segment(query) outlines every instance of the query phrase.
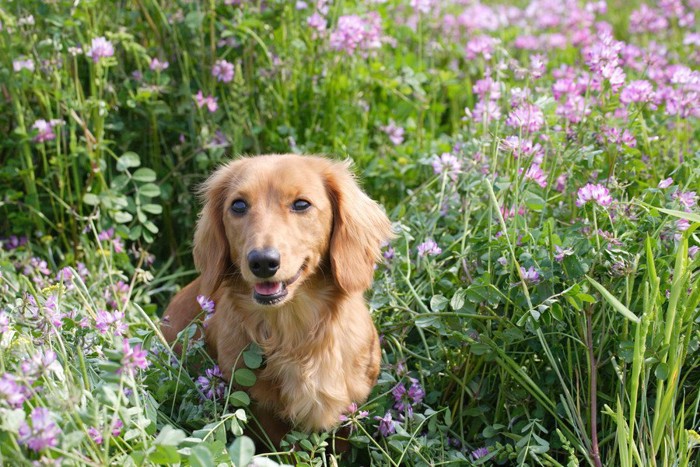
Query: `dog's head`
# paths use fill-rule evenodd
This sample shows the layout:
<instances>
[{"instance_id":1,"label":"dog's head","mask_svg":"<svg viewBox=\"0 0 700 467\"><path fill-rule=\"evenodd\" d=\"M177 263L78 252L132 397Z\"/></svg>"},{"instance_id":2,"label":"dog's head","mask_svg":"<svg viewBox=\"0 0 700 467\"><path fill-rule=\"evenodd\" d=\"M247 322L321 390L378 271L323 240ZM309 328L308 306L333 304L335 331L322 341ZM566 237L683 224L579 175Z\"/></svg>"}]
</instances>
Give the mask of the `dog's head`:
<instances>
[{"instance_id":1,"label":"dog's head","mask_svg":"<svg viewBox=\"0 0 700 467\"><path fill-rule=\"evenodd\" d=\"M201 187L205 203L197 226L194 242L194 259L202 277L202 293L212 295L227 274L237 274L249 290L252 301L262 306L279 305L293 299L295 291L327 261L331 269L334 283L344 294L364 291L371 285L375 263L380 256L381 243L392 236L390 222L379 206L360 190L346 163L335 162L321 157L289 155L272 155L239 159L219 168Z\"/></svg>"}]
</instances>

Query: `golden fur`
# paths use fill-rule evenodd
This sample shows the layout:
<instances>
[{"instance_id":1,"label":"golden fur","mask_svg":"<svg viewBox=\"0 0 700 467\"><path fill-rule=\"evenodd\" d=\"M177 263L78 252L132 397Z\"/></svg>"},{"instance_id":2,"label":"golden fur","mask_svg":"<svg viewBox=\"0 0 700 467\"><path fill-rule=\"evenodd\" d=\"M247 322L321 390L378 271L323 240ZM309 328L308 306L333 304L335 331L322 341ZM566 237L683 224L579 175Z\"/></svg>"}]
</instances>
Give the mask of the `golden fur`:
<instances>
[{"instance_id":1,"label":"golden fur","mask_svg":"<svg viewBox=\"0 0 700 467\"><path fill-rule=\"evenodd\" d=\"M307 431L326 430L334 427L352 402L361 403L365 401L378 376L380 356L378 337L362 294L370 287L381 243L391 237L390 222L379 206L361 191L345 163L312 156L270 155L239 159L219 168L203 185L202 192L205 203L194 236L194 260L200 276L176 295L166 311L162 331L170 343L201 311L195 297L200 294L211 297L216 302L216 312L204 330L208 351L216 358L225 378L230 379L234 365L242 366L241 352L252 342L258 343L265 355L265 366L257 371L257 382L248 390L256 405L253 409L265 430L276 444L290 427ZM274 247L279 253L279 267L271 278L256 277L247 259L251 251ZM254 295L265 283L269 289L286 289L286 296L274 304L261 304ZM234 200L247 203L247 211L242 214L231 210ZM310 207L302 211L293 209L297 200L310 201Z\"/></svg>"}]
</instances>

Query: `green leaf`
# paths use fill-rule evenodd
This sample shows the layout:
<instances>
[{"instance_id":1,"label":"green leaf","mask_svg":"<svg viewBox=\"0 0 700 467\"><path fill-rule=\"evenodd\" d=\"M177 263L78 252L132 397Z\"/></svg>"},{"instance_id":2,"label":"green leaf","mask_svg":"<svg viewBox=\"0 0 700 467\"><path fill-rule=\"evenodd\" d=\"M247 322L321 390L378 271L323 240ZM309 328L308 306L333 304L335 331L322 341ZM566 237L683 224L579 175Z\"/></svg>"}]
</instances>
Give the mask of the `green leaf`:
<instances>
[{"instance_id":1,"label":"green leaf","mask_svg":"<svg viewBox=\"0 0 700 467\"><path fill-rule=\"evenodd\" d=\"M192 448L188 459L192 467L208 467L216 464L211 453L207 447L202 445L197 445Z\"/></svg>"},{"instance_id":2,"label":"green leaf","mask_svg":"<svg viewBox=\"0 0 700 467\"><path fill-rule=\"evenodd\" d=\"M139 167L141 164L140 158L137 153L131 152L127 152L118 158L117 162L116 167L118 171L122 172L129 168L134 167Z\"/></svg>"},{"instance_id":3,"label":"green leaf","mask_svg":"<svg viewBox=\"0 0 700 467\"><path fill-rule=\"evenodd\" d=\"M442 295L436 295L431 298L430 305L431 310L435 312L439 312L443 310L446 306L448 302L447 298Z\"/></svg>"},{"instance_id":4,"label":"green leaf","mask_svg":"<svg viewBox=\"0 0 700 467\"><path fill-rule=\"evenodd\" d=\"M156 225L149 221L148 221L143 224L143 225L147 230L154 234L157 234L159 231L158 227Z\"/></svg>"},{"instance_id":5,"label":"green leaf","mask_svg":"<svg viewBox=\"0 0 700 467\"><path fill-rule=\"evenodd\" d=\"M250 370L246 368L240 368L234 372L234 378L235 382L241 386L249 387L254 385L257 379L254 373Z\"/></svg>"},{"instance_id":6,"label":"green leaf","mask_svg":"<svg viewBox=\"0 0 700 467\"><path fill-rule=\"evenodd\" d=\"M231 404L236 407L244 407L250 405L250 398L247 393L241 391L237 391L229 395L228 399Z\"/></svg>"},{"instance_id":7,"label":"green leaf","mask_svg":"<svg viewBox=\"0 0 700 467\"><path fill-rule=\"evenodd\" d=\"M247 367L251 369L257 369L261 366L263 358L259 348L254 349L250 348L243 353L244 362Z\"/></svg>"},{"instance_id":8,"label":"green leaf","mask_svg":"<svg viewBox=\"0 0 700 467\"><path fill-rule=\"evenodd\" d=\"M151 214L158 215L162 213L163 209L161 205L156 204L152 204L148 203L150 204L145 204L141 206L142 210Z\"/></svg>"},{"instance_id":9,"label":"green leaf","mask_svg":"<svg viewBox=\"0 0 700 467\"><path fill-rule=\"evenodd\" d=\"M137 181L142 182L152 182L156 180L156 172L149 168L140 168L132 174L132 178Z\"/></svg>"},{"instance_id":10,"label":"green leaf","mask_svg":"<svg viewBox=\"0 0 700 467\"><path fill-rule=\"evenodd\" d=\"M459 289L453 296L450 302L450 307L451 305L452 309L456 311L460 309L464 306L465 302L465 293L463 289Z\"/></svg>"},{"instance_id":11,"label":"green leaf","mask_svg":"<svg viewBox=\"0 0 700 467\"><path fill-rule=\"evenodd\" d=\"M169 425L163 426L163 428L155 440L154 439L154 444L158 445L171 446L178 446L187 436L182 430L176 429Z\"/></svg>"},{"instance_id":12,"label":"green leaf","mask_svg":"<svg viewBox=\"0 0 700 467\"><path fill-rule=\"evenodd\" d=\"M662 208L654 207L655 209L668 215L682 219L685 219L693 222L694 223L700 223L700 215L696 213L667 209Z\"/></svg>"},{"instance_id":13,"label":"green leaf","mask_svg":"<svg viewBox=\"0 0 700 467\"><path fill-rule=\"evenodd\" d=\"M152 183L148 183L141 186L138 190L139 194L145 197L150 198L158 197L160 194L160 188L156 185Z\"/></svg>"},{"instance_id":14,"label":"green leaf","mask_svg":"<svg viewBox=\"0 0 700 467\"><path fill-rule=\"evenodd\" d=\"M100 204L100 200L98 196L92 193L86 193L83 197L83 202L88 205L93 206L99 205Z\"/></svg>"},{"instance_id":15,"label":"green leaf","mask_svg":"<svg viewBox=\"0 0 700 467\"><path fill-rule=\"evenodd\" d=\"M656 367L655 371L655 375L658 380L663 380L661 381L668 379L668 377L670 372L669 365L666 363L660 362Z\"/></svg>"},{"instance_id":16,"label":"green leaf","mask_svg":"<svg viewBox=\"0 0 700 467\"><path fill-rule=\"evenodd\" d=\"M155 464L164 465L172 464L180 462L180 455L177 451L177 449L175 446L165 445L157 445L153 447L153 449L148 455L148 460Z\"/></svg>"},{"instance_id":17,"label":"green leaf","mask_svg":"<svg viewBox=\"0 0 700 467\"><path fill-rule=\"evenodd\" d=\"M133 220L133 215L127 212L123 211L115 211L113 215L114 220L119 223L127 223Z\"/></svg>"},{"instance_id":18,"label":"green leaf","mask_svg":"<svg viewBox=\"0 0 700 467\"><path fill-rule=\"evenodd\" d=\"M230 458L235 467L246 467L251 461L255 453L255 445L252 439L246 436L243 436L236 439L229 448L228 450Z\"/></svg>"},{"instance_id":19,"label":"green leaf","mask_svg":"<svg viewBox=\"0 0 700 467\"><path fill-rule=\"evenodd\" d=\"M599 283L590 277L586 275L586 277L591 284L595 287L612 307L626 318L631 321L635 323L639 323L640 319L633 313L623 304L616 298L604 287Z\"/></svg>"}]
</instances>

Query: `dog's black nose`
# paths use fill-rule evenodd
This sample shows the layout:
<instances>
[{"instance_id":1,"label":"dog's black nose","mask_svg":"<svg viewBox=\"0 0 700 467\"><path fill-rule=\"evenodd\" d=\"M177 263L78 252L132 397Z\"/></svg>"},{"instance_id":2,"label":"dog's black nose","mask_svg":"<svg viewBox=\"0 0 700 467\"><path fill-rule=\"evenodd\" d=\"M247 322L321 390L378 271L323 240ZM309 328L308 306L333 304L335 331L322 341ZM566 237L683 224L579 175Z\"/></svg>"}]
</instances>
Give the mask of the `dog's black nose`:
<instances>
[{"instance_id":1,"label":"dog's black nose","mask_svg":"<svg viewBox=\"0 0 700 467\"><path fill-rule=\"evenodd\" d=\"M278 250L273 248L266 248L261 250L253 249L247 256L248 263L251 270L256 277L263 278L268 278L274 275L280 266L280 254Z\"/></svg>"}]
</instances>

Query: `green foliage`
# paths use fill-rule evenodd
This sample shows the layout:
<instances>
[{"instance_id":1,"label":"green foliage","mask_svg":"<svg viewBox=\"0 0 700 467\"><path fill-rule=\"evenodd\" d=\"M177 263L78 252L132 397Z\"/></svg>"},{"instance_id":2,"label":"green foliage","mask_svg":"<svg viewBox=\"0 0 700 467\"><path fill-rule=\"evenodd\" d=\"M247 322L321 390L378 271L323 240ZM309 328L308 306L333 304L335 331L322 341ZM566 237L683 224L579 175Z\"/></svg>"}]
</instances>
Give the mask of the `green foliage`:
<instances>
[{"instance_id":1,"label":"green foliage","mask_svg":"<svg viewBox=\"0 0 700 467\"><path fill-rule=\"evenodd\" d=\"M521 7L445 1L420 12L422 1L325 2L243 1L128 0L117 6L103 0L30 0L0 4L0 159L0 464L199 465L336 465L698 465L700 440L700 291L697 193L700 189L697 4L668 2L645 11L633 3L532 2ZM158 330L158 317L174 291L193 278L190 239L200 206L195 189L218 164L240 155L279 152L316 153L353 160L365 190L385 205L399 237L386 249L368 300L382 337L382 371L371 397L362 407L351 407L338 430L328 433L289 433L280 452L258 452L244 432L254 421L246 388L254 384L265 357L256 345L244 350L230 384L225 382L199 337L207 313L180 334L177 347L167 346ZM349 40L336 35L344 21L365 21ZM92 50L96 38L110 42L114 53ZM214 70L225 60L231 76Z\"/></svg>"}]
</instances>

